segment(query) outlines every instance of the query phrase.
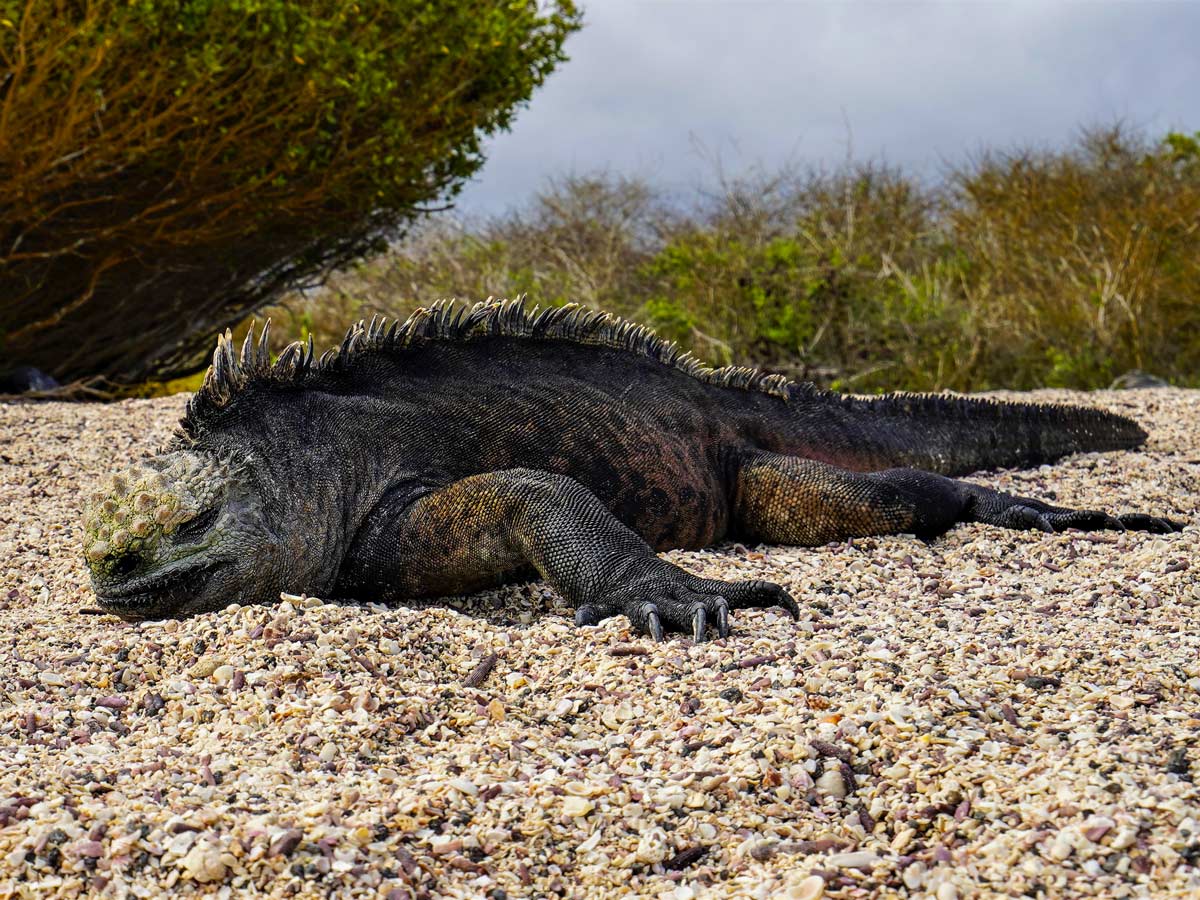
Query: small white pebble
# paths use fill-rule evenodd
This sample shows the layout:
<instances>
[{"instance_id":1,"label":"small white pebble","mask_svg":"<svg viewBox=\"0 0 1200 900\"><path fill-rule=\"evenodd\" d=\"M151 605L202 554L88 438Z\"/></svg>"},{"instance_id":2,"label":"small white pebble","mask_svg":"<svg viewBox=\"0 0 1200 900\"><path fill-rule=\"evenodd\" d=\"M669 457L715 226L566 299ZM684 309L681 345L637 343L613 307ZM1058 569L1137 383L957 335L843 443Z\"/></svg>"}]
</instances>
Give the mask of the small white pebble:
<instances>
[{"instance_id":1,"label":"small white pebble","mask_svg":"<svg viewBox=\"0 0 1200 900\"><path fill-rule=\"evenodd\" d=\"M910 890L915 891L919 890L924 885L926 876L926 869L924 864L918 860L905 868L902 875L902 879L904 883Z\"/></svg>"},{"instance_id":2,"label":"small white pebble","mask_svg":"<svg viewBox=\"0 0 1200 900\"><path fill-rule=\"evenodd\" d=\"M564 814L573 817L581 817L585 816L592 811L594 805L591 801L584 797L569 795L564 798L562 807Z\"/></svg>"},{"instance_id":3,"label":"small white pebble","mask_svg":"<svg viewBox=\"0 0 1200 900\"><path fill-rule=\"evenodd\" d=\"M553 711L555 715L560 717L566 715L572 711L574 705L572 700L564 698L557 703Z\"/></svg>"},{"instance_id":4,"label":"small white pebble","mask_svg":"<svg viewBox=\"0 0 1200 900\"><path fill-rule=\"evenodd\" d=\"M661 862L668 856L668 840L665 831L660 828L651 828L640 839L635 852L636 860L647 865Z\"/></svg>"},{"instance_id":5,"label":"small white pebble","mask_svg":"<svg viewBox=\"0 0 1200 900\"><path fill-rule=\"evenodd\" d=\"M219 848L206 843L197 843L179 863L183 870L183 876L201 883L206 883L221 880L226 876L227 868L221 857L221 853Z\"/></svg>"},{"instance_id":6,"label":"small white pebble","mask_svg":"<svg viewBox=\"0 0 1200 900\"><path fill-rule=\"evenodd\" d=\"M916 831L910 827L906 827L899 830L890 844L890 848L894 853L901 854L916 836Z\"/></svg>"},{"instance_id":7,"label":"small white pebble","mask_svg":"<svg viewBox=\"0 0 1200 900\"><path fill-rule=\"evenodd\" d=\"M829 768L816 780L815 785L818 791L843 799L847 794L846 786L840 771L835 768Z\"/></svg>"},{"instance_id":8,"label":"small white pebble","mask_svg":"<svg viewBox=\"0 0 1200 900\"><path fill-rule=\"evenodd\" d=\"M671 784L665 787L657 794L656 801L672 809L677 810L682 808L687 798L687 794L686 790L678 785Z\"/></svg>"},{"instance_id":9,"label":"small white pebble","mask_svg":"<svg viewBox=\"0 0 1200 900\"><path fill-rule=\"evenodd\" d=\"M590 837L576 847L576 851L580 853L590 852L595 849L603 836L603 830L597 829Z\"/></svg>"},{"instance_id":10,"label":"small white pebble","mask_svg":"<svg viewBox=\"0 0 1200 900\"><path fill-rule=\"evenodd\" d=\"M810 875L788 889L787 894L788 900L819 900L825 893L825 881L820 875Z\"/></svg>"},{"instance_id":11,"label":"small white pebble","mask_svg":"<svg viewBox=\"0 0 1200 900\"><path fill-rule=\"evenodd\" d=\"M938 886L936 893L937 900L957 900L958 896L958 891L954 884L948 882L944 882Z\"/></svg>"},{"instance_id":12,"label":"small white pebble","mask_svg":"<svg viewBox=\"0 0 1200 900\"><path fill-rule=\"evenodd\" d=\"M51 671L44 671L39 674L39 681L46 685L59 687L66 686L67 682L66 678L62 674Z\"/></svg>"},{"instance_id":13,"label":"small white pebble","mask_svg":"<svg viewBox=\"0 0 1200 900\"><path fill-rule=\"evenodd\" d=\"M1059 835L1052 844L1047 851L1047 855L1051 858L1060 861L1064 860L1070 856L1074 849L1065 836Z\"/></svg>"},{"instance_id":14,"label":"small white pebble","mask_svg":"<svg viewBox=\"0 0 1200 900\"><path fill-rule=\"evenodd\" d=\"M227 664L216 667L213 671L212 676L213 680L218 684L225 685L232 681L235 671L233 666Z\"/></svg>"},{"instance_id":15,"label":"small white pebble","mask_svg":"<svg viewBox=\"0 0 1200 900\"><path fill-rule=\"evenodd\" d=\"M1136 839L1137 829L1133 827L1127 826L1120 829L1109 845L1112 849L1119 850L1126 849L1133 845Z\"/></svg>"},{"instance_id":16,"label":"small white pebble","mask_svg":"<svg viewBox=\"0 0 1200 900\"><path fill-rule=\"evenodd\" d=\"M449 782L450 786L461 793L471 796L477 796L479 792L478 787L469 779L455 779Z\"/></svg>"},{"instance_id":17,"label":"small white pebble","mask_svg":"<svg viewBox=\"0 0 1200 900\"><path fill-rule=\"evenodd\" d=\"M822 861L829 866L840 868L852 868L869 869L881 858L871 851L856 851L852 852L832 854Z\"/></svg>"},{"instance_id":18,"label":"small white pebble","mask_svg":"<svg viewBox=\"0 0 1200 900\"><path fill-rule=\"evenodd\" d=\"M327 763L331 762L338 756L338 748L336 744L332 742L326 742L323 746L319 754L320 761Z\"/></svg>"}]
</instances>

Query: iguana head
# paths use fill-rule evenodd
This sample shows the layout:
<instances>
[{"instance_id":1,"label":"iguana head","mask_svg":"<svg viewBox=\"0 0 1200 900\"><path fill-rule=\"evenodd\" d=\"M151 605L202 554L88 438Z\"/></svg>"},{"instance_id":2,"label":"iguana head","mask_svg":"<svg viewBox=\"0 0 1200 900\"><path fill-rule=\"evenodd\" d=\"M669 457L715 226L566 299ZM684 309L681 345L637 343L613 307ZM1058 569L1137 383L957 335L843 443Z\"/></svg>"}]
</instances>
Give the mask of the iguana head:
<instances>
[{"instance_id":1,"label":"iguana head","mask_svg":"<svg viewBox=\"0 0 1200 900\"><path fill-rule=\"evenodd\" d=\"M85 512L84 551L99 605L127 619L161 618L220 608L234 600L255 601L269 597L276 552L259 493L239 468L210 453L183 449L150 458L114 475L106 488L93 495Z\"/></svg>"}]
</instances>

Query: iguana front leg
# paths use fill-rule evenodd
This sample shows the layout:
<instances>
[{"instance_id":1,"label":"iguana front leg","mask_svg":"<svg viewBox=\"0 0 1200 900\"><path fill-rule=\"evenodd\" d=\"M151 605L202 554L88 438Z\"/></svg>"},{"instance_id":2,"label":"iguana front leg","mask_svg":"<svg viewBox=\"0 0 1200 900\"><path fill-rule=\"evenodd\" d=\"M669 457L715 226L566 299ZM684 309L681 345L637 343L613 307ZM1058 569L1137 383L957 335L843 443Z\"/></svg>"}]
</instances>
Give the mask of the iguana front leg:
<instances>
[{"instance_id":1,"label":"iguana front leg","mask_svg":"<svg viewBox=\"0 0 1200 900\"><path fill-rule=\"evenodd\" d=\"M1182 526L1167 519L1141 514L1114 516L1102 512L1059 507L915 469L894 469L873 473L855 473L813 460L757 451L744 458L737 470L734 501L734 526L739 536L768 542L812 546L853 537L910 532L926 538L941 534L956 523L976 521L1008 528L1061 531L1069 528L1135 530L1165 533L1181 530Z\"/></svg>"},{"instance_id":2,"label":"iguana front leg","mask_svg":"<svg viewBox=\"0 0 1200 900\"><path fill-rule=\"evenodd\" d=\"M725 582L699 578L659 558L643 539L615 518L596 496L572 478L540 470L513 469L469 477L426 495L371 525L372 536L352 549L360 569L375 564L394 575L393 592L408 596L439 596L465 593L506 581L532 569L576 607L576 624L593 624L606 615L625 614L638 630L662 640L664 629L690 632L695 640L702 640L710 622L721 636L729 634L728 611L740 608L782 606L798 617L798 606L782 588L763 581Z\"/></svg>"}]
</instances>

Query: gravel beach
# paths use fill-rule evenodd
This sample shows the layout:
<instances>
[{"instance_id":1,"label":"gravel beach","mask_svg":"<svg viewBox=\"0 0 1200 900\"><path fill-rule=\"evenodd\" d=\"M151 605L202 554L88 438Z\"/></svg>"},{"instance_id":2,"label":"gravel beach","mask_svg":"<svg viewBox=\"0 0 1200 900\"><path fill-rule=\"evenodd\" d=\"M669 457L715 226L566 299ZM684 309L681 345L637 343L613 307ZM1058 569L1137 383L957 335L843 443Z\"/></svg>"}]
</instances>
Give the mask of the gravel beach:
<instances>
[{"instance_id":1,"label":"gravel beach","mask_svg":"<svg viewBox=\"0 0 1200 900\"><path fill-rule=\"evenodd\" d=\"M1192 523L1179 535L1012 532L971 524L929 544L903 537L865 539L813 549L729 545L667 557L704 577L772 579L790 589L804 611L798 624L778 611L739 611L731 638L698 645L679 638L658 645L630 633L624 618L577 630L562 602L542 584L522 585L422 608L342 607L303 597L173 621L130 624L96 613L81 552L80 502L112 469L166 441L186 397L105 405L0 403L0 897L98 896L573 897L935 897L1200 897L1200 530ZM1083 394L1043 390L1032 398L1101 406L1136 417L1152 434L1146 452L1081 455L1040 470L975 475L978 482L1068 505L1148 512L1200 523L1200 391L1164 389Z\"/></svg>"}]
</instances>

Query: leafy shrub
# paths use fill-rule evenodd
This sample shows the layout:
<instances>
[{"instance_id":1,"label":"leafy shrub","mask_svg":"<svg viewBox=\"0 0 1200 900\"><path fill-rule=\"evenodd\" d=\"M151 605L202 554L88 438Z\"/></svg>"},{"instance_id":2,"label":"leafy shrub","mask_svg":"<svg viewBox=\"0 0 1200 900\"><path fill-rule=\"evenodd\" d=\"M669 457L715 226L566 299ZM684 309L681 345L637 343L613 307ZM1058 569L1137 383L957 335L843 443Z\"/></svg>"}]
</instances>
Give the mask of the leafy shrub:
<instances>
[{"instance_id":1,"label":"leafy shrub","mask_svg":"<svg viewBox=\"0 0 1200 900\"><path fill-rule=\"evenodd\" d=\"M505 3L457 0L0 0L0 252L0 341L4 357L71 379L103 374L120 381L184 374L199 365L213 332L277 296L383 245L431 202L451 195L482 164L481 137L509 126L515 110L563 59L563 40L579 23L572 0Z\"/></svg>"},{"instance_id":2,"label":"leafy shrub","mask_svg":"<svg viewBox=\"0 0 1200 900\"><path fill-rule=\"evenodd\" d=\"M971 276L966 301L996 339L989 346L988 382L1023 387L1045 384L1077 387L1103 385L1133 367L1193 382L1200 371L1200 158L1195 138L1175 134L1154 146L1118 127L1088 133L1068 152L990 154L955 174L945 221L949 238L970 261Z\"/></svg>"}]
</instances>

